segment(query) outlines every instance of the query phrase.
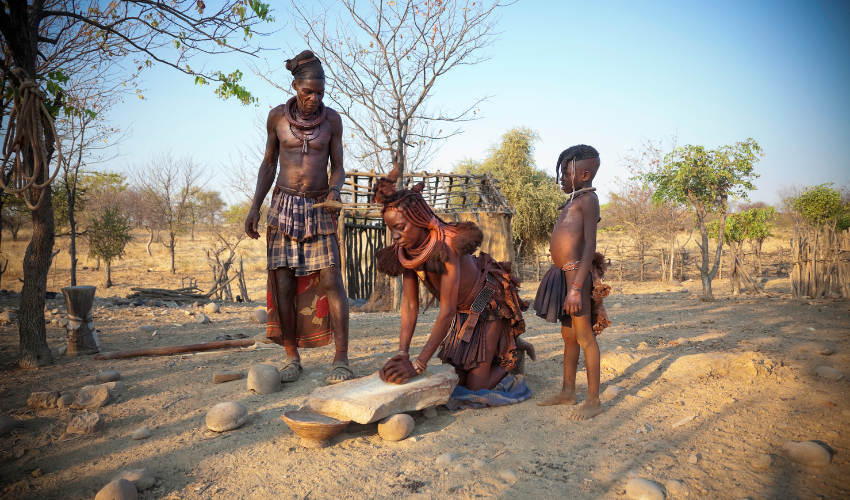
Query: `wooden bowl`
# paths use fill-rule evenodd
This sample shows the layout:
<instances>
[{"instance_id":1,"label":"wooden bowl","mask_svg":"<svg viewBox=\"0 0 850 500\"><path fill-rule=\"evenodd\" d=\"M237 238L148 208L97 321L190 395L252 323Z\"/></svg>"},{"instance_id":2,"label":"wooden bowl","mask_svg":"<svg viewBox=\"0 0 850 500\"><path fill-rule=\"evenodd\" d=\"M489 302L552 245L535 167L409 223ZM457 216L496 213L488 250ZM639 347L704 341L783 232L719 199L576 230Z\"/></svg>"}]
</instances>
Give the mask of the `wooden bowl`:
<instances>
[{"instance_id":1,"label":"wooden bowl","mask_svg":"<svg viewBox=\"0 0 850 500\"><path fill-rule=\"evenodd\" d=\"M315 449L329 447L329 439L335 436L345 429L350 423L350 421L343 421L327 416L320 414L308 409L302 409L283 413L281 417L284 421L301 439L300 444L305 447Z\"/></svg>"}]
</instances>

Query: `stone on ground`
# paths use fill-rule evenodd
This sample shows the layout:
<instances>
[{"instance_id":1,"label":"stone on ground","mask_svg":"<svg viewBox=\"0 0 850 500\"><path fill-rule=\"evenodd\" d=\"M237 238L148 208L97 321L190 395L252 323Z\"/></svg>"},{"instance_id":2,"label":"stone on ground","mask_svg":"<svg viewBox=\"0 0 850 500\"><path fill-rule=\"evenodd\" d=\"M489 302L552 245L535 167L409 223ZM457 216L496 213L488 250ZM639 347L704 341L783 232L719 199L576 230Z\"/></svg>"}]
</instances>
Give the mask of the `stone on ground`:
<instances>
[{"instance_id":1,"label":"stone on ground","mask_svg":"<svg viewBox=\"0 0 850 500\"><path fill-rule=\"evenodd\" d=\"M155 326L151 325L141 325L136 329L141 333L148 334L152 334L157 332L157 328Z\"/></svg>"},{"instance_id":2,"label":"stone on ground","mask_svg":"<svg viewBox=\"0 0 850 500\"><path fill-rule=\"evenodd\" d=\"M217 303L213 302L207 303L204 307L205 312L212 314L215 313L219 313L220 311L220 307Z\"/></svg>"},{"instance_id":3,"label":"stone on ground","mask_svg":"<svg viewBox=\"0 0 850 500\"><path fill-rule=\"evenodd\" d=\"M815 371L818 375L824 378L831 380L841 380L843 377L843 373L840 371L831 367L825 366L820 366L815 369Z\"/></svg>"},{"instance_id":4,"label":"stone on ground","mask_svg":"<svg viewBox=\"0 0 850 500\"><path fill-rule=\"evenodd\" d=\"M9 433L16 428L22 427L22 423L10 417L0 415L0 436L4 436Z\"/></svg>"},{"instance_id":5,"label":"stone on ground","mask_svg":"<svg viewBox=\"0 0 850 500\"><path fill-rule=\"evenodd\" d=\"M43 391L41 392L35 392L30 395L27 402L30 409L36 410L53 408L57 406L57 402L60 396L59 391Z\"/></svg>"},{"instance_id":6,"label":"stone on ground","mask_svg":"<svg viewBox=\"0 0 850 500\"><path fill-rule=\"evenodd\" d=\"M684 485L681 481L675 480L669 480L665 482L665 486L667 490L667 492L676 495L680 494L684 490Z\"/></svg>"},{"instance_id":7,"label":"stone on ground","mask_svg":"<svg viewBox=\"0 0 850 500\"><path fill-rule=\"evenodd\" d=\"M73 409L92 408L98 408L106 405L110 399L109 389L105 384L99 384L101 385L88 386L84 387L80 390L71 406Z\"/></svg>"},{"instance_id":8,"label":"stone on ground","mask_svg":"<svg viewBox=\"0 0 850 500\"><path fill-rule=\"evenodd\" d=\"M452 463L457 457L457 455L450 453L444 453L435 459L436 464L441 465L448 465Z\"/></svg>"},{"instance_id":9,"label":"stone on ground","mask_svg":"<svg viewBox=\"0 0 850 500\"><path fill-rule=\"evenodd\" d=\"M198 314L196 317L196 323L201 324L210 324L210 321L209 317L204 314Z\"/></svg>"},{"instance_id":10,"label":"stone on ground","mask_svg":"<svg viewBox=\"0 0 850 500\"><path fill-rule=\"evenodd\" d=\"M424 416L429 419L434 418L436 418L438 415L436 408L427 408L422 410L423 416Z\"/></svg>"},{"instance_id":11,"label":"stone on ground","mask_svg":"<svg viewBox=\"0 0 850 500\"><path fill-rule=\"evenodd\" d=\"M616 397L620 392L620 388L615 385L611 385L606 388L600 396L604 399L612 399Z\"/></svg>"},{"instance_id":12,"label":"stone on ground","mask_svg":"<svg viewBox=\"0 0 850 500\"><path fill-rule=\"evenodd\" d=\"M414 428L414 420L410 415L402 413L388 417L381 421L378 426L378 433L385 441L399 441L409 436Z\"/></svg>"},{"instance_id":13,"label":"stone on ground","mask_svg":"<svg viewBox=\"0 0 850 500\"><path fill-rule=\"evenodd\" d=\"M102 430L105 426L105 421L98 413L85 413L75 416L68 425L66 432L68 434L91 434Z\"/></svg>"},{"instance_id":14,"label":"stone on ground","mask_svg":"<svg viewBox=\"0 0 850 500\"><path fill-rule=\"evenodd\" d=\"M95 500L138 500L138 491L131 481L124 479L121 479L108 484L95 495Z\"/></svg>"},{"instance_id":15,"label":"stone on ground","mask_svg":"<svg viewBox=\"0 0 850 500\"><path fill-rule=\"evenodd\" d=\"M509 483L513 483L517 481L517 477L516 473L512 470L508 469L503 469L498 472L499 477L505 481Z\"/></svg>"},{"instance_id":16,"label":"stone on ground","mask_svg":"<svg viewBox=\"0 0 850 500\"><path fill-rule=\"evenodd\" d=\"M121 381L114 381L112 382L108 382L103 384L107 389L111 397L117 397L120 393L124 391L125 387Z\"/></svg>"},{"instance_id":17,"label":"stone on ground","mask_svg":"<svg viewBox=\"0 0 850 500\"><path fill-rule=\"evenodd\" d=\"M218 371L213 374L212 380L213 384L218 384L241 379L241 372L231 371Z\"/></svg>"},{"instance_id":18,"label":"stone on ground","mask_svg":"<svg viewBox=\"0 0 850 500\"><path fill-rule=\"evenodd\" d=\"M251 312L250 321L251 323L262 324L266 324L268 317L267 311L263 309L257 309Z\"/></svg>"},{"instance_id":19,"label":"stone on ground","mask_svg":"<svg viewBox=\"0 0 850 500\"><path fill-rule=\"evenodd\" d=\"M688 459L688 463L691 464L697 464L699 460L699 457L695 454L691 454Z\"/></svg>"},{"instance_id":20,"label":"stone on ground","mask_svg":"<svg viewBox=\"0 0 850 500\"><path fill-rule=\"evenodd\" d=\"M282 389L281 378L279 370L275 367L271 365L259 364L251 367L248 373L247 380L247 389L252 390L259 394L270 394L278 392Z\"/></svg>"},{"instance_id":21,"label":"stone on ground","mask_svg":"<svg viewBox=\"0 0 850 500\"><path fill-rule=\"evenodd\" d=\"M772 464L772 459L770 455L766 454L759 453L751 462L752 467L759 469L769 469Z\"/></svg>"},{"instance_id":22,"label":"stone on ground","mask_svg":"<svg viewBox=\"0 0 850 500\"><path fill-rule=\"evenodd\" d=\"M75 395L66 394L57 399L57 404L58 408L62 409L69 408L73 403L75 399Z\"/></svg>"},{"instance_id":23,"label":"stone on ground","mask_svg":"<svg viewBox=\"0 0 850 500\"><path fill-rule=\"evenodd\" d=\"M214 406L207 412L206 419L206 424L209 429L216 432L222 432L232 430L237 428L244 424L247 418L248 414L247 408L239 402L224 402Z\"/></svg>"},{"instance_id":24,"label":"stone on ground","mask_svg":"<svg viewBox=\"0 0 850 500\"><path fill-rule=\"evenodd\" d=\"M143 427L136 430L131 434L132 440L143 440L151 437L151 433L148 429Z\"/></svg>"},{"instance_id":25,"label":"stone on ground","mask_svg":"<svg viewBox=\"0 0 850 500\"><path fill-rule=\"evenodd\" d=\"M1 313L0 314L0 324L7 324L12 322L16 320L18 315L11 311L6 310Z\"/></svg>"},{"instance_id":26,"label":"stone on ground","mask_svg":"<svg viewBox=\"0 0 850 500\"><path fill-rule=\"evenodd\" d=\"M148 469L132 469L130 470L124 470L118 473L112 480L114 482L123 479L131 482L139 492L153 487L156 481L154 474Z\"/></svg>"},{"instance_id":27,"label":"stone on ground","mask_svg":"<svg viewBox=\"0 0 850 500\"><path fill-rule=\"evenodd\" d=\"M446 403L458 381L458 377L453 368L448 364L431 366L422 374L412 379L408 383L399 385L381 381L377 373L369 376L315 389L308 397L308 405L315 411L342 420L350 420L363 424L373 422L395 414L435 407Z\"/></svg>"},{"instance_id":28,"label":"stone on ground","mask_svg":"<svg viewBox=\"0 0 850 500\"><path fill-rule=\"evenodd\" d=\"M486 467L486 463L484 460L478 459L474 459L472 465L472 467L476 470L482 470Z\"/></svg>"},{"instance_id":29,"label":"stone on ground","mask_svg":"<svg viewBox=\"0 0 850 500\"><path fill-rule=\"evenodd\" d=\"M664 494L660 488L653 482L646 479L636 478L630 480L626 485L626 497L632 500L664 500Z\"/></svg>"},{"instance_id":30,"label":"stone on ground","mask_svg":"<svg viewBox=\"0 0 850 500\"><path fill-rule=\"evenodd\" d=\"M781 448L786 451L789 460L810 467L825 467L829 465L831 461L831 455L829 451L818 443L809 441L803 442L788 441Z\"/></svg>"}]
</instances>

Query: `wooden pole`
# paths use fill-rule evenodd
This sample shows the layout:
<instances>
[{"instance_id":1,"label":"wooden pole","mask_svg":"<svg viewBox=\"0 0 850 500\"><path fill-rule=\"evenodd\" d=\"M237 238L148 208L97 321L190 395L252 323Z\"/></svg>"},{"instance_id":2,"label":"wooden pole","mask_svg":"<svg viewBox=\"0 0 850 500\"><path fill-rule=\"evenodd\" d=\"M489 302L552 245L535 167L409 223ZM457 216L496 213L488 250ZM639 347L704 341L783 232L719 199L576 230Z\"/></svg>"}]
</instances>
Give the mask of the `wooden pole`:
<instances>
[{"instance_id":1,"label":"wooden pole","mask_svg":"<svg viewBox=\"0 0 850 500\"><path fill-rule=\"evenodd\" d=\"M256 342L253 338L211 342L196 344L135 349L124 351L109 352L96 354L94 360L107 360L143 356L167 355L188 352L196 352L212 350L233 347L243 347L252 345Z\"/></svg>"}]
</instances>

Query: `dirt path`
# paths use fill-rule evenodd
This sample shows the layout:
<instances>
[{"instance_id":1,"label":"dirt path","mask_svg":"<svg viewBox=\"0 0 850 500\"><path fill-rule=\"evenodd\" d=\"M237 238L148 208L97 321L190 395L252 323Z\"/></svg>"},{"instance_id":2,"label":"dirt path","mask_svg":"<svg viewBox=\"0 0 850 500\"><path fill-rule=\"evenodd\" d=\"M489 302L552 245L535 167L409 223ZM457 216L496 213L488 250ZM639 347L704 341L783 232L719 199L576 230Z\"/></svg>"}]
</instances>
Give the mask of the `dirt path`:
<instances>
[{"instance_id":1,"label":"dirt path","mask_svg":"<svg viewBox=\"0 0 850 500\"><path fill-rule=\"evenodd\" d=\"M814 374L815 367L828 364L850 376L850 305L845 301L795 301L787 299L788 279L768 282L773 298L725 297L718 283L718 301L704 304L689 294L657 284L624 284L606 302L616 324L599 338L603 356L603 388L614 384L622 389L600 416L581 424L565 419L569 407L537 407L535 401L559 388L563 355L559 329L529 314L526 338L536 345L540 358L528 366L527 381L534 394L529 402L502 408L448 412L442 409L430 420L416 412L413 438L396 443L381 441L375 425L353 425L323 450L305 450L280 418L281 412L301 407L311 389L323 385L331 361L332 347L303 351L304 376L277 394L261 396L246 392L245 380L212 385L212 372L224 369L244 372L254 363L282 364L283 349L243 349L97 362L90 358L58 358L56 365L31 373L12 369L17 342L17 324L0 326L0 413L22 421L24 429L0 438L0 497L7 499L42 498L89 499L121 469L148 468L158 477L157 486L139 494L142 499L389 498L622 498L629 477L649 478L667 490L667 498L847 498L850 494L850 382L826 380ZM259 335L265 327L248 322L252 305L224 304L211 325L198 325L186 312L193 309L108 306L103 301L94 313L105 351L202 342L226 334ZM119 371L126 388L117 400L100 409L107 428L89 438L63 435L68 421L82 410L28 410L26 400L32 391L53 390L71 395L107 368ZM398 315L352 313L352 369L359 375L374 373L397 348ZM822 440L834 450L832 464L814 470L789 462L780 445L789 440ZM218 434L205 430L204 415L213 404L240 400L250 411L249 421L238 430ZM55 351L62 345L64 333L57 324L48 325L48 341ZM412 351L420 349L435 312L426 313ZM128 436L138 427L149 427L153 437L137 442ZM456 453L457 459L447 467L434 462L443 453ZM771 458L767 469L752 465L765 454ZM140 325L156 325L156 336L137 330ZM0 296L0 308L16 304ZM694 420L674 428L674 424L691 415ZM534 284L528 284L525 298L533 294ZM685 284L696 293L697 283Z\"/></svg>"}]
</instances>

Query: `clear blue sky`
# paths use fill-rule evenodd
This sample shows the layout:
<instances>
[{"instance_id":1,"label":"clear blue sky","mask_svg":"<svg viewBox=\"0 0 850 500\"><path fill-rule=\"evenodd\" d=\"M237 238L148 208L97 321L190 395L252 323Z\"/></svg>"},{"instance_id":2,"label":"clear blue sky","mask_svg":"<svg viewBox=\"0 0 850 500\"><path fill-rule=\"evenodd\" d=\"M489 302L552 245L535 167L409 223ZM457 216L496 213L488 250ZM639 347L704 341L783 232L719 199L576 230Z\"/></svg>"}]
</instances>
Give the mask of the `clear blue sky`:
<instances>
[{"instance_id":1,"label":"clear blue sky","mask_svg":"<svg viewBox=\"0 0 850 500\"><path fill-rule=\"evenodd\" d=\"M776 201L776 189L783 184L849 183L850 179L850 11L850 3L834 1L690 2L579 2L522 0L503 10L500 26L503 36L489 51L492 59L473 68L459 68L439 84L433 102L459 107L484 94L494 96L481 106L484 119L464 125L464 134L447 141L429 170L446 170L463 158L479 158L510 127L526 126L538 131L542 139L536 150L537 165L553 173L558 153L577 143L593 144L602 154L602 167L595 183L603 195L614 187L614 178L628 175L618 161L643 140L678 136L678 144L700 144L712 148L753 137L767 153L757 166L759 191L750 194L751 200ZM238 148L256 142L255 116L288 98L250 73L239 58L229 56L209 61L208 68L228 70L241 67L249 87L260 99L260 107L243 107L237 101L218 101L210 87L196 87L189 77L163 67L143 73L146 101L128 100L110 114L118 126L132 125L133 136L120 148L123 156L107 166L120 172L142 164L150 153L168 148L178 153L189 152L215 175L210 187L221 188L224 174L219 164ZM266 45L280 48L298 40L286 27ZM292 56L279 50L263 55L274 62ZM281 25L289 19L285 11L274 14Z\"/></svg>"}]
</instances>

